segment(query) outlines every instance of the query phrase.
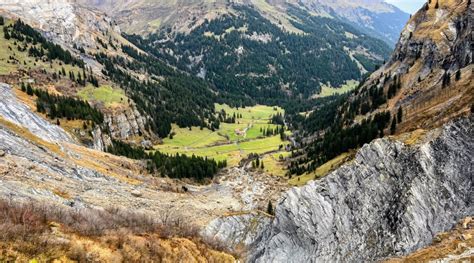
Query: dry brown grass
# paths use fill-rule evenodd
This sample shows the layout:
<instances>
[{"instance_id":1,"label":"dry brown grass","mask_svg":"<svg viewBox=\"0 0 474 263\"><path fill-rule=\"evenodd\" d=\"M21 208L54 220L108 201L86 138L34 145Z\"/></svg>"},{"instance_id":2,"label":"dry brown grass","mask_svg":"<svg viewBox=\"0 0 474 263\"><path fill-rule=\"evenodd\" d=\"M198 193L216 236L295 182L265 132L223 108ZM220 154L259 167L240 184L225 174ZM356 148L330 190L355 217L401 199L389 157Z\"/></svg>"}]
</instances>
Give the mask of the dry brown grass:
<instances>
[{"instance_id":1,"label":"dry brown grass","mask_svg":"<svg viewBox=\"0 0 474 263\"><path fill-rule=\"evenodd\" d=\"M70 199L72 198L68 192L62 189L56 188L55 190L54 188L52 192L56 195L65 199Z\"/></svg>"},{"instance_id":2,"label":"dry brown grass","mask_svg":"<svg viewBox=\"0 0 474 263\"><path fill-rule=\"evenodd\" d=\"M117 208L110 208L102 210L95 209L63 207L31 202L25 203L15 203L11 201L0 200L0 262L27 262L33 259L43 262L58 260L62 262L162 262L235 262L234 256L215 250L198 237L197 229L189 224L182 218L171 215L155 218L148 215L132 212Z\"/></svg>"},{"instance_id":3,"label":"dry brown grass","mask_svg":"<svg viewBox=\"0 0 474 263\"><path fill-rule=\"evenodd\" d=\"M453 230L448 232L439 234L434 238L433 244L402 258L395 258L387 260L386 263L399 263L404 262L408 263L417 262L432 262L440 259L444 259L449 256L458 256L459 260L451 260L450 262L474 262L474 255L459 256L469 249L474 247L474 222L471 218L467 218L461 221Z\"/></svg>"},{"instance_id":4,"label":"dry brown grass","mask_svg":"<svg viewBox=\"0 0 474 263\"><path fill-rule=\"evenodd\" d=\"M44 147L48 149L52 152L60 156L65 157L64 153L61 150L59 146L53 143L44 140L31 133L29 130L23 127L17 125L5 119L1 116L0 117L0 125L1 125L7 128L15 133L19 136L23 138L31 141L36 144Z\"/></svg>"}]
</instances>

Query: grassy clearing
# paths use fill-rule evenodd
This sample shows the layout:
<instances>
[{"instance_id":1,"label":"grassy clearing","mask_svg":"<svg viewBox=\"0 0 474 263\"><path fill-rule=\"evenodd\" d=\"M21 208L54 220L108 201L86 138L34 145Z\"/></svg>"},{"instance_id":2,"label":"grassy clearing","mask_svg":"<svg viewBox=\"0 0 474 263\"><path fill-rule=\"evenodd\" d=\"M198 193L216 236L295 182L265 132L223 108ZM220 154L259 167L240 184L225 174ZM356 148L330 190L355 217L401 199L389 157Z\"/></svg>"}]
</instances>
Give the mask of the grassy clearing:
<instances>
[{"instance_id":1,"label":"grassy clearing","mask_svg":"<svg viewBox=\"0 0 474 263\"><path fill-rule=\"evenodd\" d=\"M253 0L252 3L269 19L274 23L277 25L281 25L284 29L292 33L303 34L304 32L297 28L292 24L291 20L295 19L290 16L289 16L285 13L282 12L275 7L264 0Z\"/></svg>"},{"instance_id":2,"label":"grassy clearing","mask_svg":"<svg viewBox=\"0 0 474 263\"><path fill-rule=\"evenodd\" d=\"M108 107L112 107L117 106L121 104L127 103L127 98L125 95L123 90L119 89L115 89L108 85L104 85L97 88L90 84L87 85L87 86L78 92L78 96L84 100L91 101L96 101L104 103Z\"/></svg>"},{"instance_id":3,"label":"grassy clearing","mask_svg":"<svg viewBox=\"0 0 474 263\"><path fill-rule=\"evenodd\" d=\"M223 110L229 115L238 114L242 114L242 121L241 123L268 123L268 121L272 115L276 115L278 113L284 114L284 110L279 107L273 107L258 105L252 107L238 108L232 108L225 104L215 104L216 112Z\"/></svg>"},{"instance_id":4,"label":"grassy clearing","mask_svg":"<svg viewBox=\"0 0 474 263\"><path fill-rule=\"evenodd\" d=\"M235 113L237 115L242 115L242 118L238 118L235 124L221 123L220 129L214 132L205 128L201 130L199 127L194 127L190 130L187 128L180 128L173 125L173 139L167 138L163 140L163 144L154 147L161 152L171 154L179 154L193 155L211 158L217 160L227 160L230 166L234 166L251 153L262 154L279 150L280 145L287 144L281 140L279 135L270 137L263 137L260 128L265 129L270 128L274 129L278 126L272 124L268 124L272 116L278 113L285 114L281 108L264 106L258 105L253 107L239 108L232 108L227 105L220 105L216 104L216 111L225 110L227 114L231 116ZM244 134L237 134L235 130L246 131Z\"/></svg>"},{"instance_id":5,"label":"grassy clearing","mask_svg":"<svg viewBox=\"0 0 474 263\"><path fill-rule=\"evenodd\" d=\"M179 147L202 147L209 146L221 142L226 142L225 138L221 136L216 132L212 132L211 130L205 128L201 130L200 128L194 126L191 130L188 128L180 128L176 125L173 125L172 129L172 133L176 133L171 140L168 136L168 138L164 139L164 145L174 147L178 146Z\"/></svg>"},{"instance_id":6,"label":"grassy clearing","mask_svg":"<svg viewBox=\"0 0 474 263\"><path fill-rule=\"evenodd\" d=\"M284 177L285 176L287 171L284 169L286 169L284 165L280 160L279 158L280 152L276 154L266 155L262 160L264 163L265 169L264 167L265 172L271 175L276 176Z\"/></svg>"},{"instance_id":7,"label":"grassy clearing","mask_svg":"<svg viewBox=\"0 0 474 263\"><path fill-rule=\"evenodd\" d=\"M321 178L325 176L342 165L355 155L351 152L347 152L349 153L344 153L322 165L316 169L316 171L312 173L307 173L301 176L295 177L289 180L289 184L295 186L302 186L308 183L309 181Z\"/></svg>"},{"instance_id":8,"label":"grassy clearing","mask_svg":"<svg viewBox=\"0 0 474 263\"><path fill-rule=\"evenodd\" d=\"M315 98L327 97L330 96L340 94L338 95L343 94L351 91L355 89L359 84L359 82L355 80L347 80L345 84L337 88L335 88L329 85L325 84L324 83L321 87L321 93L315 96Z\"/></svg>"}]
</instances>

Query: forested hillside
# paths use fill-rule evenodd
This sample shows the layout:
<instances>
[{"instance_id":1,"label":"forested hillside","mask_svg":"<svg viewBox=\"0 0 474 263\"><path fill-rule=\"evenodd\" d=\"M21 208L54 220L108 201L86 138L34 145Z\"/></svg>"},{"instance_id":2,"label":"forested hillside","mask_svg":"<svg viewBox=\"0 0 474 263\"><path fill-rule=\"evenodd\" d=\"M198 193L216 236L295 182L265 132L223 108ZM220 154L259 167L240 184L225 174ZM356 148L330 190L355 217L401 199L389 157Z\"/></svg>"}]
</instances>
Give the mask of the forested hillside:
<instances>
[{"instance_id":1,"label":"forested hillside","mask_svg":"<svg viewBox=\"0 0 474 263\"><path fill-rule=\"evenodd\" d=\"M170 29L144 37L132 34L127 37L130 41L142 49L180 69L205 79L212 83L219 92L218 101L236 105L247 105L257 103L272 105L280 105L288 100L301 97L306 98L319 93L322 83L335 87L341 86L348 80L358 80L364 72L371 71L384 60L389 52L388 46L381 41L370 37L350 26L332 19L311 15L302 9L292 8L288 10L298 22L292 22L293 26L304 33L287 33L253 9L246 6L234 5L235 13L226 15L204 23L189 33L176 33Z\"/></svg>"},{"instance_id":2,"label":"forested hillside","mask_svg":"<svg viewBox=\"0 0 474 263\"><path fill-rule=\"evenodd\" d=\"M171 130L171 124L176 122L180 127L203 126L207 126L207 121L214 111L214 101L215 96L212 92L209 84L199 78L188 75L172 68L154 57L141 53L129 46L121 46L122 50L135 60L132 61L119 56L111 56L104 53L100 53L96 55L97 61L104 65L103 74L109 77L123 88L131 99L136 103L139 110L145 115L150 117L148 125L151 130L162 137L166 137ZM132 73L144 74L150 77L143 80Z\"/></svg>"},{"instance_id":3,"label":"forested hillside","mask_svg":"<svg viewBox=\"0 0 474 263\"><path fill-rule=\"evenodd\" d=\"M305 150L294 153L294 158L290 165L290 173L299 175L313 171L319 166L343 153L357 149L377 138L420 129L436 127L455 117L466 114L473 109L472 56L470 37L472 25L468 15L472 13L471 2L458 0L456 4L452 1L427 3L409 22L389 62L370 76L354 91L345 97L332 97L321 100L306 118L292 116L293 126L303 131L303 137L310 136L311 140L306 140ZM433 23L433 18L442 15L443 18ZM440 33L444 36L440 39Z\"/></svg>"}]
</instances>

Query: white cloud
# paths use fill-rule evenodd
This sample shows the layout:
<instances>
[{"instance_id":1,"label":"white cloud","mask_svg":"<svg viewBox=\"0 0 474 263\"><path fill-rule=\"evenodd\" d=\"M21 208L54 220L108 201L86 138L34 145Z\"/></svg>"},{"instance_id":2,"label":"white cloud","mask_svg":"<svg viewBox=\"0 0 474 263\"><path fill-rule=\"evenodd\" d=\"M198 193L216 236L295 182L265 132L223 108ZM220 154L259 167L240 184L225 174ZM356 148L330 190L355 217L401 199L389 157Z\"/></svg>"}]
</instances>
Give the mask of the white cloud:
<instances>
[{"instance_id":1,"label":"white cloud","mask_svg":"<svg viewBox=\"0 0 474 263\"><path fill-rule=\"evenodd\" d=\"M402 10L409 13L414 13L420 9L426 1L427 0L385 0L385 1L394 5L398 7Z\"/></svg>"}]
</instances>

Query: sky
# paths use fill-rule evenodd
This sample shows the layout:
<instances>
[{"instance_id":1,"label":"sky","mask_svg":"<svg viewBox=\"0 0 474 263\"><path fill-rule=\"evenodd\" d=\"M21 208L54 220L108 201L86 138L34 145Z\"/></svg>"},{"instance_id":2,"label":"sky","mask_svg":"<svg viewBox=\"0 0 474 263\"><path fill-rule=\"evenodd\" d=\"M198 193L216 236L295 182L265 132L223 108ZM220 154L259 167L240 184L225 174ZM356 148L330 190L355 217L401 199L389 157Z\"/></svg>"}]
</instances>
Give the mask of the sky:
<instances>
[{"instance_id":1,"label":"sky","mask_svg":"<svg viewBox=\"0 0 474 263\"><path fill-rule=\"evenodd\" d=\"M408 13L412 14L419 10L423 5L426 1L427 0L386 0L386 2L390 3L396 6L402 10Z\"/></svg>"}]
</instances>

